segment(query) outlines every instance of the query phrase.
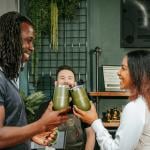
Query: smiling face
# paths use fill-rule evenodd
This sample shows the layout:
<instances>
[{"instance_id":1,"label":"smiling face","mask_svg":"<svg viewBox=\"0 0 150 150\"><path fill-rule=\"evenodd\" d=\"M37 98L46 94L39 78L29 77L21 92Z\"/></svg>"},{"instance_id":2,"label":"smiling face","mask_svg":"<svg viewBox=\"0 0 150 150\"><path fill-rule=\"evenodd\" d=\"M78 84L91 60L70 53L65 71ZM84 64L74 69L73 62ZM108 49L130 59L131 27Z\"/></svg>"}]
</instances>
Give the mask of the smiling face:
<instances>
[{"instance_id":1,"label":"smiling face","mask_svg":"<svg viewBox=\"0 0 150 150\"><path fill-rule=\"evenodd\" d=\"M119 71L118 70L118 74L120 81L120 88L123 89L130 89L132 85L132 80L131 79L129 70L128 65L128 60L126 56L123 58L123 59L121 67Z\"/></svg>"},{"instance_id":2,"label":"smiling face","mask_svg":"<svg viewBox=\"0 0 150 150\"><path fill-rule=\"evenodd\" d=\"M25 62L27 62L28 61L31 54L34 50L33 42L35 37L34 32L34 30L32 26L27 23L22 23L21 26L21 32L22 42L23 46L22 44L23 52L22 61Z\"/></svg>"},{"instance_id":3,"label":"smiling face","mask_svg":"<svg viewBox=\"0 0 150 150\"><path fill-rule=\"evenodd\" d=\"M75 81L75 77L73 72L69 70L64 70L66 69L62 70L58 73L57 80L55 83L57 85L68 85L66 86L71 87L75 86L76 82Z\"/></svg>"}]
</instances>

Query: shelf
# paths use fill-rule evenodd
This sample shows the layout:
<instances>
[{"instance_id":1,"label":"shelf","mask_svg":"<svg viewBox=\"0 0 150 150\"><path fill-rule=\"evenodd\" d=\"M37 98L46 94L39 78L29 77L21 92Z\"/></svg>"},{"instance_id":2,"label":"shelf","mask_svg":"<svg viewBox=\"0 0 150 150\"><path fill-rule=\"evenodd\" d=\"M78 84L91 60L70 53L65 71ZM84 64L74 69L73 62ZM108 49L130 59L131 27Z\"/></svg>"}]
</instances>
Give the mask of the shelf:
<instances>
[{"instance_id":1,"label":"shelf","mask_svg":"<svg viewBox=\"0 0 150 150\"><path fill-rule=\"evenodd\" d=\"M109 128L118 128L120 124L120 122L109 122L111 123L107 122L103 122L104 127Z\"/></svg>"},{"instance_id":2,"label":"shelf","mask_svg":"<svg viewBox=\"0 0 150 150\"><path fill-rule=\"evenodd\" d=\"M104 97L117 97L115 96L120 97L128 97L129 95L129 93L127 92L120 92L116 91L118 92L89 92L89 94L90 96L101 97L99 96Z\"/></svg>"},{"instance_id":3,"label":"shelf","mask_svg":"<svg viewBox=\"0 0 150 150\"><path fill-rule=\"evenodd\" d=\"M126 98L130 96L128 92L120 92L116 91L118 92L89 92L89 95L95 97L110 97L108 98L112 97L125 98ZM119 121L115 122L116 121L112 122L103 122L104 127L109 128L118 128L120 124L120 122ZM97 107L98 105L97 110L99 110L99 99L97 99Z\"/></svg>"}]
</instances>

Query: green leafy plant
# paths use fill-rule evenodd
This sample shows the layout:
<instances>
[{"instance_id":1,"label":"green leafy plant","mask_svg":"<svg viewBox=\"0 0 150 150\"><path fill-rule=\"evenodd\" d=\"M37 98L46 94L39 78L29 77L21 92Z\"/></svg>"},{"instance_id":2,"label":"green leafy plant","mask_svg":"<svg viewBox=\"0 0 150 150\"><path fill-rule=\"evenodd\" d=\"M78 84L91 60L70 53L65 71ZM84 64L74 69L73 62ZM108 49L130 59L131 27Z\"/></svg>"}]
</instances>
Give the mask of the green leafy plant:
<instances>
[{"instance_id":1,"label":"green leafy plant","mask_svg":"<svg viewBox=\"0 0 150 150\"><path fill-rule=\"evenodd\" d=\"M56 0L51 0L50 5L50 28L51 36L50 34L51 38L50 37L51 40L51 47L57 51L58 49L58 8Z\"/></svg>"},{"instance_id":2,"label":"green leafy plant","mask_svg":"<svg viewBox=\"0 0 150 150\"><path fill-rule=\"evenodd\" d=\"M77 12L77 8L79 8L79 2L80 4L81 0L57 0L57 4L59 12L59 16L60 16L65 19L70 20L74 19L75 15L76 17Z\"/></svg>"},{"instance_id":3,"label":"green leafy plant","mask_svg":"<svg viewBox=\"0 0 150 150\"><path fill-rule=\"evenodd\" d=\"M28 96L27 97L23 91L20 91L20 95L23 100L25 104L25 107L27 115L27 119L30 124L31 122L35 121L35 115L39 108L39 107L46 97L43 93L42 91L35 92Z\"/></svg>"},{"instance_id":4,"label":"green leafy plant","mask_svg":"<svg viewBox=\"0 0 150 150\"><path fill-rule=\"evenodd\" d=\"M31 66L31 73L33 76L33 81L35 85L37 84L38 76L38 69L39 55L38 50L40 50L41 52L42 46L41 48L42 42L42 36L48 35L49 37L50 44L51 50L53 50L56 52L58 52L58 47L59 43L58 39L59 35L58 30L58 23L60 18L64 20L70 20L74 19L77 13L77 8L79 8L79 3L80 5L81 0L28 0L27 14L31 19L32 20L34 25L35 25L36 35L35 44L35 50L33 54L32 53Z\"/></svg>"},{"instance_id":5,"label":"green leafy plant","mask_svg":"<svg viewBox=\"0 0 150 150\"><path fill-rule=\"evenodd\" d=\"M46 31L50 31L50 35L51 47L52 49L57 50L58 48L58 17L60 17L64 19L71 20L76 16L77 12L77 8L79 8L79 2L80 4L81 0L28 0L28 7L29 5L27 12L28 12L28 16L32 19L35 25L36 29L37 37L41 37L41 32L46 33L48 32Z\"/></svg>"}]
</instances>

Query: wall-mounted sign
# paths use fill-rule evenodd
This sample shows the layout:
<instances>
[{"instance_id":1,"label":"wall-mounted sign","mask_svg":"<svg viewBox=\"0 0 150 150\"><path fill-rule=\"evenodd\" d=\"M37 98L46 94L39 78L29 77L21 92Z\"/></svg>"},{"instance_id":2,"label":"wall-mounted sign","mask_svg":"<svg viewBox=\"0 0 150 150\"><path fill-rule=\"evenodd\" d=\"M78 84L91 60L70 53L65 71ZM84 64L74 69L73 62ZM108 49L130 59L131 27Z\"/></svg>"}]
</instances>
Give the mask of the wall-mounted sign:
<instances>
[{"instance_id":1,"label":"wall-mounted sign","mask_svg":"<svg viewBox=\"0 0 150 150\"><path fill-rule=\"evenodd\" d=\"M120 68L120 66L103 66L103 71L104 81L105 91L122 91L120 88L120 80L117 74L117 73Z\"/></svg>"}]
</instances>

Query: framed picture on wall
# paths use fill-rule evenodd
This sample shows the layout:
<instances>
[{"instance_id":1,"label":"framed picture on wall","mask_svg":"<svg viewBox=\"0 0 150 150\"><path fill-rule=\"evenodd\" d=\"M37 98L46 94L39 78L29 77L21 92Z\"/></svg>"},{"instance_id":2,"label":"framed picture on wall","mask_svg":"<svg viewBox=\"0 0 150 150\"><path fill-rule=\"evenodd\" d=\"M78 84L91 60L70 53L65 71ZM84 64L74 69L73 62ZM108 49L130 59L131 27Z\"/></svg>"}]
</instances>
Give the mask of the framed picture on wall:
<instances>
[{"instance_id":1,"label":"framed picture on wall","mask_svg":"<svg viewBox=\"0 0 150 150\"><path fill-rule=\"evenodd\" d=\"M150 7L150 0L121 0L121 16L120 21L121 19L120 26L121 31L120 38L121 36L120 42L120 46L123 48L149 48L150 46Z\"/></svg>"},{"instance_id":2,"label":"framed picture on wall","mask_svg":"<svg viewBox=\"0 0 150 150\"><path fill-rule=\"evenodd\" d=\"M122 91L120 88L120 80L117 74L117 73L121 66L114 66L108 65L104 65L103 67L103 71L104 83L105 91Z\"/></svg>"}]
</instances>

